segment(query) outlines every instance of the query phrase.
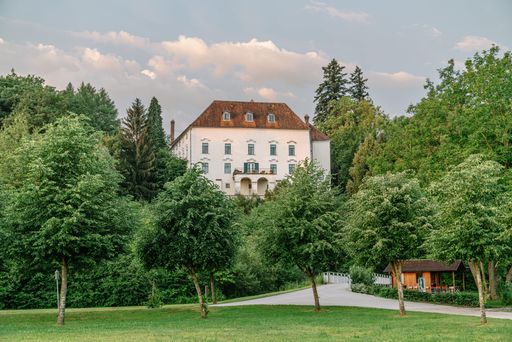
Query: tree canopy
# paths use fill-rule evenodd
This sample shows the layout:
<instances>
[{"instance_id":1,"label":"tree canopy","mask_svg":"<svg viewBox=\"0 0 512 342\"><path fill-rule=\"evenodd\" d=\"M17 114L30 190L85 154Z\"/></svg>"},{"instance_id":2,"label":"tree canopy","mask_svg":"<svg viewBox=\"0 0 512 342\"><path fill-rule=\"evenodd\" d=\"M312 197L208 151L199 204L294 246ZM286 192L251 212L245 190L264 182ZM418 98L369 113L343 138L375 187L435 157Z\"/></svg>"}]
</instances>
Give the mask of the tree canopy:
<instances>
[{"instance_id":1,"label":"tree canopy","mask_svg":"<svg viewBox=\"0 0 512 342\"><path fill-rule=\"evenodd\" d=\"M322 67L323 73L323 80L318 87L315 93L314 102L316 103L314 121L316 125L326 120L331 111L331 103L338 100L347 94L348 80L346 79L346 75L343 71L345 67L341 65L333 58L326 67Z\"/></svg>"}]
</instances>

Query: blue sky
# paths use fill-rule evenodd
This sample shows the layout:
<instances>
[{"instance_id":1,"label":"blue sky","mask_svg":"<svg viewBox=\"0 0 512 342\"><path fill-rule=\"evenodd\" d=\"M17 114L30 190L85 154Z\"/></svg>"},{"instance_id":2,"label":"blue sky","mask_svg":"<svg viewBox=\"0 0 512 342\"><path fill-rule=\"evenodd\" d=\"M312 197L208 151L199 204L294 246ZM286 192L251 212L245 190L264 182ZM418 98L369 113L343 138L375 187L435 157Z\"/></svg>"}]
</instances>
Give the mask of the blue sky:
<instances>
[{"instance_id":1,"label":"blue sky","mask_svg":"<svg viewBox=\"0 0 512 342\"><path fill-rule=\"evenodd\" d=\"M182 129L214 99L254 100L287 102L299 115L314 112L313 96L322 76L321 67L334 57L350 71L359 64L368 79L371 97L391 116L404 114L409 104L417 102L424 94L423 85L426 77L436 79L436 69L443 67L448 59L453 58L460 69L465 59L495 43L506 49L512 48L512 1L228 1L46 1L0 0L0 73L5 74L13 67L20 74L34 73L42 76L52 85L62 89L70 80L74 85L84 81L104 88L110 93L122 116L134 97L140 97L146 104L153 95L161 101L164 112L164 121L176 118L178 130Z\"/></svg>"}]
</instances>

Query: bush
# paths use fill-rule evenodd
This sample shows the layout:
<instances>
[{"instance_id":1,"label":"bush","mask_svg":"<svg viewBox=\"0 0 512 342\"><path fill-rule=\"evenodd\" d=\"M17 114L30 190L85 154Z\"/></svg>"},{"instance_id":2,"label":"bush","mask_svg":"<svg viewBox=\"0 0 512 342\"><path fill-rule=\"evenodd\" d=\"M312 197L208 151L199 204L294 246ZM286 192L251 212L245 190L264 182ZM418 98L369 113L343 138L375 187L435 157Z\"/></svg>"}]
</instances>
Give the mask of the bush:
<instances>
[{"instance_id":1,"label":"bush","mask_svg":"<svg viewBox=\"0 0 512 342\"><path fill-rule=\"evenodd\" d=\"M504 284L500 287L499 292L501 299L502 303L505 305L512 305L512 284L508 283L506 284Z\"/></svg>"},{"instance_id":2,"label":"bush","mask_svg":"<svg viewBox=\"0 0 512 342\"><path fill-rule=\"evenodd\" d=\"M352 266L349 271L350 276L353 284L364 284L369 286L374 284L375 279L371 270L363 267L357 266Z\"/></svg>"},{"instance_id":3,"label":"bush","mask_svg":"<svg viewBox=\"0 0 512 342\"><path fill-rule=\"evenodd\" d=\"M360 283L353 283L351 286L352 293L353 292L366 294L370 294L369 291L372 291L368 289L370 288L368 285Z\"/></svg>"}]
</instances>

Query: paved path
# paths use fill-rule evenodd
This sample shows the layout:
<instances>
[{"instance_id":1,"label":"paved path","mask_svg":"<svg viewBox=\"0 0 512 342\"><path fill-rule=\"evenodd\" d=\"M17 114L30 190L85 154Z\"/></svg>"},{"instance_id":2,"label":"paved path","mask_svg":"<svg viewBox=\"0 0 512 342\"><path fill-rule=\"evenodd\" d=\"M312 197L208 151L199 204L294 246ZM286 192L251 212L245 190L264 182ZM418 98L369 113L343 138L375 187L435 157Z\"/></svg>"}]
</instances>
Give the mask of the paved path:
<instances>
[{"instance_id":1,"label":"paved path","mask_svg":"<svg viewBox=\"0 0 512 342\"><path fill-rule=\"evenodd\" d=\"M318 289L320 300L320 304L324 306L344 306L357 307L376 308L398 310L398 304L397 300L383 298L359 293L355 293L337 284L321 285ZM216 306L266 305L314 305L312 293L312 289L307 289L263 298L238 302L222 304ZM411 302L405 302L406 310L423 312L449 314L472 316L481 316L478 308L465 308L425 303ZM512 319L512 312L507 312L487 310L487 317L507 319Z\"/></svg>"}]
</instances>

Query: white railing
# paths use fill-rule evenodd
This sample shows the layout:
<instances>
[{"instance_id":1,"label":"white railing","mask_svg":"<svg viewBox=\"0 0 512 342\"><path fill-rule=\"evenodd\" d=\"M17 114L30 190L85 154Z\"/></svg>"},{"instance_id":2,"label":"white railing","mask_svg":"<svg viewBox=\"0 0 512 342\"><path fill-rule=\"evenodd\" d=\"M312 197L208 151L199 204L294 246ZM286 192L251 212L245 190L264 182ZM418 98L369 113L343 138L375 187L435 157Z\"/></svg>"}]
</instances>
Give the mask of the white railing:
<instances>
[{"instance_id":1,"label":"white railing","mask_svg":"<svg viewBox=\"0 0 512 342\"><path fill-rule=\"evenodd\" d=\"M323 272L323 280L325 284L341 284L350 287L352 282L349 274L332 272ZM381 274L373 273L374 279L374 284L387 286L391 286L392 282L391 280L391 276L385 274Z\"/></svg>"}]
</instances>

